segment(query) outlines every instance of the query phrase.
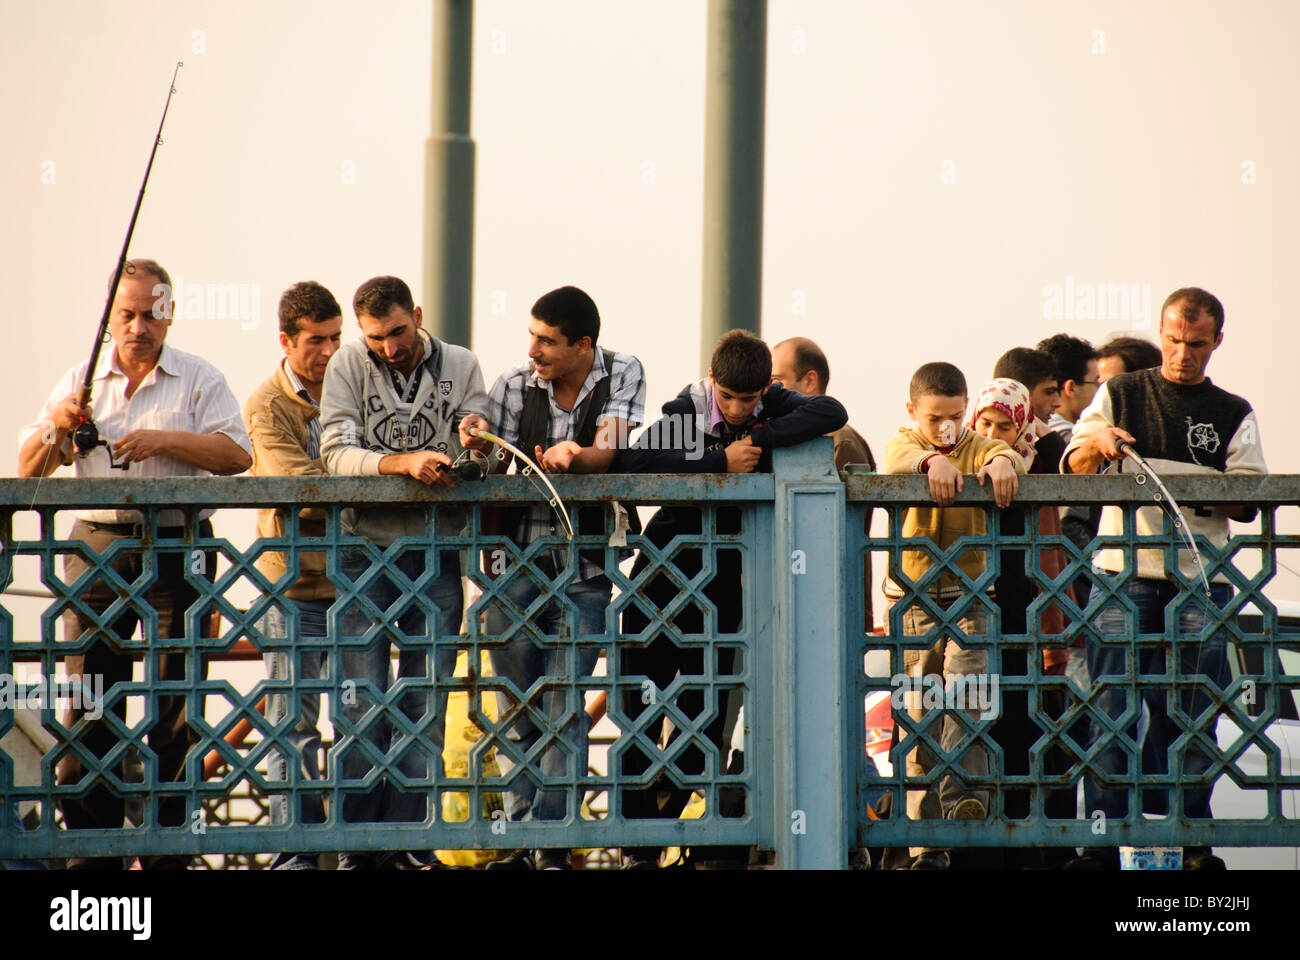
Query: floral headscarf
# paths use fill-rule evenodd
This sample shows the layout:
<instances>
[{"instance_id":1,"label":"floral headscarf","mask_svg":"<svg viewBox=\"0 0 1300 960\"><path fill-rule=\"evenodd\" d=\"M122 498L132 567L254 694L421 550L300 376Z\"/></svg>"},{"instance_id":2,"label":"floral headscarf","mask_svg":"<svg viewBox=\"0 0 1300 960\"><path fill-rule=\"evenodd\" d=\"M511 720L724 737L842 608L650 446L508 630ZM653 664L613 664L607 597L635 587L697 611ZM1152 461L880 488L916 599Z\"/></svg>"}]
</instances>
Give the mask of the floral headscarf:
<instances>
[{"instance_id":1,"label":"floral headscarf","mask_svg":"<svg viewBox=\"0 0 1300 960\"><path fill-rule=\"evenodd\" d=\"M1010 445L1024 461L1027 469L1035 455L1034 412L1031 403L1030 393L1024 385L1014 379L1001 378L988 382L978 393L967 425L974 430L981 411L992 407L1010 418L1019 434Z\"/></svg>"}]
</instances>

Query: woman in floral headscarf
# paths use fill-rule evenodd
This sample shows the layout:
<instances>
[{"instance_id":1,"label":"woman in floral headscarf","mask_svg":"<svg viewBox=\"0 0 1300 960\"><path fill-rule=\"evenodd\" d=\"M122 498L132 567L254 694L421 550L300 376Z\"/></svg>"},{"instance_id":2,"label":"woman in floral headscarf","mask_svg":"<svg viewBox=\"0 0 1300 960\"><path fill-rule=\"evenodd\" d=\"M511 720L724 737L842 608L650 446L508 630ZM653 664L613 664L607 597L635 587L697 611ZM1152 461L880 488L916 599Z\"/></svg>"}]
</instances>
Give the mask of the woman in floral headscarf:
<instances>
[{"instance_id":1,"label":"woman in floral headscarf","mask_svg":"<svg viewBox=\"0 0 1300 960\"><path fill-rule=\"evenodd\" d=\"M1039 431L1028 389L1018 381L1003 378L990 381L978 392L967 426L983 436L1005 441L1023 458L1031 474L1054 474L1056 465L1036 456L1036 443ZM1027 624L1027 608L1040 591L1026 571L1024 550L1000 550L1000 571L993 593L1000 608L1003 635L1029 634L1041 638L1063 632L1064 618L1055 604L1042 611L1040 624ZM991 734L1003 749L1005 775L1029 775L1029 749L1043 732L1029 717L1027 692L1003 689L1001 712ZM1004 867L1056 866L1072 857L1072 848L1008 849L1003 851ZM1025 508L1014 506L1001 511L1000 530L1003 535L1022 536L1025 532ZM1046 796L1046 812L1049 817L1073 818L1075 798L1060 791ZM1026 817L1029 812L1029 798L1026 790L1004 791L1005 809L1008 817ZM1028 673L1026 653L1022 650L1003 649L1002 672L1011 677ZM1064 647L1043 648L1043 674L1062 674L1069 655ZM1055 506L1039 508L1037 533L1044 536L1060 536L1060 520ZM1041 550L1039 568L1042 577L1055 579L1063 567L1058 550ZM1040 712L1059 717L1065 704L1055 690L1039 689ZM1044 773L1061 773L1069 764L1057 747L1044 753Z\"/></svg>"}]
</instances>

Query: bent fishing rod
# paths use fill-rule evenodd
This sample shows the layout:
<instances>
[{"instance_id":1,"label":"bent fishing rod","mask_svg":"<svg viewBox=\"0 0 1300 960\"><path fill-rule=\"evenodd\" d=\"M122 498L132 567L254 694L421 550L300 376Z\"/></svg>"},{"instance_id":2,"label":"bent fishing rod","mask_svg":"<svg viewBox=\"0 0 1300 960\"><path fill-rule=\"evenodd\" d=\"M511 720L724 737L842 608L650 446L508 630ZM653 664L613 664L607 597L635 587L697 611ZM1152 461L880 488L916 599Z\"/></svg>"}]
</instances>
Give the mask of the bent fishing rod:
<instances>
[{"instance_id":1,"label":"bent fishing rod","mask_svg":"<svg viewBox=\"0 0 1300 960\"><path fill-rule=\"evenodd\" d=\"M1116 438L1115 444L1118 451L1133 462L1141 472L1134 477L1137 483L1144 486L1148 477L1156 488L1152 493L1154 500L1169 514L1174 525L1190 548L1198 572L1203 586L1206 600L1213 607L1213 602L1209 582L1206 575L1203 561L1183 512L1160 478L1141 455L1134 448L1129 442Z\"/></svg>"},{"instance_id":2,"label":"bent fishing rod","mask_svg":"<svg viewBox=\"0 0 1300 960\"><path fill-rule=\"evenodd\" d=\"M567 541L572 541L575 533L569 513L558 493L541 467L514 445L483 429L474 429L471 435L476 436L495 444L516 457L522 465L521 474L534 480L535 488L538 480L544 487L543 492L548 504L560 520Z\"/></svg>"},{"instance_id":3,"label":"bent fishing rod","mask_svg":"<svg viewBox=\"0 0 1300 960\"><path fill-rule=\"evenodd\" d=\"M92 396L92 385L102 346L106 340L113 303L126 266L128 251L158 148L163 143L162 132L172 97L176 91L175 82L183 62L177 61L158 128L109 290L103 313L96 333L77 403L82 407L88 406ZM79 456L86 456L98 446L104 446L107 450L111 468L126 470L130 464L114 462L110 445L101 439L93 419L86 418L73 432L73 441ZM168 291L164 295L169 302L172 292Z\"/></svg>"}]
</instances>

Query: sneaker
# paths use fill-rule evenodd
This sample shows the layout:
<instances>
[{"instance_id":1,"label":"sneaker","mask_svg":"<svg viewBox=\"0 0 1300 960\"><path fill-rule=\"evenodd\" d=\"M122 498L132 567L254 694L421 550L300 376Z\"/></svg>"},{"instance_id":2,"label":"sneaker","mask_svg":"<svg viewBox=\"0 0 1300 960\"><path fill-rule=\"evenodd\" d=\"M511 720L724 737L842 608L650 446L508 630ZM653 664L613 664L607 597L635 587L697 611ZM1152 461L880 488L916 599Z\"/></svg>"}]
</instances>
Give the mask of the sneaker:
<instances>
[{"instance_id":1,"label":"sneaker","mask_svg":"<svg viewBox=\"0 0 1300 960\"><path fill-rule=\"evenodd\" d=\"M1069 871L1117 871L1121 868L1118 848L1108 847L1104 848L1087 848L1082 855L1071 860L1062 865L1061 869Z\"/></svg>"},{"instance_id":2,"label":"sneaker","mask_svg":"<svg viewBox=\"0 0 1300 960\"><path fill-rule=\"evenodd\" d=\"M319 870L318 861L314 855L300 854L279 857L269 868L274 871Z\"/></svg>"},{"instance_id":3,"label":"sneaker","mask_svg":"<svg viewBox=\"0 0 1300 960\"><path fill-rule=\"evenodd\" d=\"M376 870L379 866L374 856L368 853L339 853L337 870Z\"/></svg>"},{"instance_id":4,"label":"sneaker","mask_svg":"<svg viewBox=\"0 0 1300 960\"><path fill-rule=\"evenodd\" d=\"M503 858L488 862L484 869L493 871L516 870L532 870L536 869L531 851L525 850L518 850Z\"/></svg>"},{"instance_id":5,"label":"sneaker","mask_svg":"<svg viewBox=\"0 0 1300 960\"><path fill-rule=\"evenodd\" d=\"M566 849L539 849L534 852L533 860L535 869L539 870L556 871L572 870L571 850Z\"/></svg>"},{"instance_id":6,"label":"sneaker","mask_svg":"<svg viewBox=\"0 0 1300 960\"><path fill-rule=\"evenodd\" d=\"M947 814L947 819L969 821L987 819L987 811L984 805L980 800L973 798L964 798Z\"/></svg>"},{"instance_id":7,"label":"sneaker","mask_svg":"<svg viewBox=\"0 0 1300 960\"><path fill-rule=\"evenodd\" d=\"M620 869L625 870L659 870L660 868L658 856L651 858L647 856L635 853L625 853L623 857Z\"/></svg>"},{"instance_id":8,"label":"sneaker","mask_svg":"<svg viewBox=\"0 0 1300 960\"><path fill-rule=\"evenodd\" d=\"M948 850L927 850L918 855L907 868L913 870L950 870L951 862Z\"/></svg>"},{"instance_id":9,"label":"sneaker","mask_svg":"<svg viewBox=\"0 0 1300 960\"><path fill-rule=\"evenodd\" d=\"M414 870L437 869L445 867L433 851L399 851L391 855L383 865L384 869L405 870Z\"/></svg>"},{"instance_id":10,"label":"sneaker","mask_svg":"<svg viewBox=\"0 0 1300 960\"><path fill-rule=\"evenodd\" d=\"M1219 857L1213 854L1209 847L1203 848L1190 848L1185 851L1183 862L1183 870L1189 870L1227 871L1226 863Z\"/></svg>"}]
</instances>

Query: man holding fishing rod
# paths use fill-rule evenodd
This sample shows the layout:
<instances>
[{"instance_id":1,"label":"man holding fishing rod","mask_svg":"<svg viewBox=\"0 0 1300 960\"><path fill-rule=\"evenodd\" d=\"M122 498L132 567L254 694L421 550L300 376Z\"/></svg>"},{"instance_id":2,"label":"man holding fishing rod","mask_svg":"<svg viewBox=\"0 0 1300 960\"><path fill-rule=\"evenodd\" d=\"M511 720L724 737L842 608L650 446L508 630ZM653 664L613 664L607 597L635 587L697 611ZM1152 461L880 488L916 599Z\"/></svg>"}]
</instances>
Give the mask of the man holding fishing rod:
<instances>
[{"instance_id":1,"label":"man holding fishing rod","mask_svg":"<svg viewBox=\"0 0 1300 960\"><path fill-rule=\"evenodd\" d=\"M453 676L462 619L461 567L457 547L436 548L440 537L458 534L464 526L464 510L436 508L437 531L431 531L426 507L419 500L410 505L372 503L341 511L343 533L368 540L372 548L341 549L338 563L344 577L334 582L342 612L342 671L352 686L334 705L336 734L368 740L379 754L401 754L396 765L405 777L423 784L441 755L448 683ZM487 428L488 399L477 357L468 349L439 340L422 330L422 314L405 282L391 275L366 280L354 294L353 306L363 338L344 344L327 364L322 385L320 454L329 474L355 476L406 475L428 485L453 486L463 450L488 446L467 431ZM401 790L396 777L385 776L366 787L349 786L342 803L343 819L350 823L420 822L430 815L424 789ZM407 868L438 865L430 851L413 849L373 855L346 851L339 856L339 869ZM375 767L358 742L342 748L341 779L351 785L367 777ZM393 641L398 645L398 685L406 678L416 689L394 695L390 672ZM424 727L431 712L434 721L414 736L403 732L398 711L416 728ZM372 570L371 554L387 554L388 570ZM440 684L432 712L427 709L429 684ZM345 589L348 583L357 584L355 599ZM410 545L389 549L410 537Z\"/></svg>"},{"instance_id":2,"label":"man holding fishing rod","mask_svg":"<svg viewBox=\"0 0 1300 960\"><path fill-rule=\"evenodd\" d=\"M1062 473L1094 474L1104 461L1120 461L1122 472L1135 472L1158 489L1160 475L1266 474L1255 414L1247 401L1212 384L1204 372L1212 354L1222 343L1224 308L1215 296L1199 288L1182 288L1169 295L1162 307L1160 325L1161 367L1117 375L1107 380L1081 417L1062 460ZM1093 561L1100 572L1121 580L1119 588L1137 607L1137 622L1130 625L1122 605L1113 602L1101 610L1094 623L1101 640L1088 637L1088 667L1093 679L1105 681L1092 700L1112 718L1143 712L1140 705L1127 703L1128 645L1135 637L1165 634L1165 608L1176 601L1176 639L1181 661L1178 675L1203 674L1221 691L1230 681L1223 633L1202 636L1211 620L1209 602L1222 609L1231 597L1231 586L1221 577L1206 581L1198 551L1178 549L1179 577L1166 568L1163 548L1137 549L1137 571L1126 568L1123 548L1100 550ZM1142 773L1168 773L1170 747L1183 731L1166 710L1166 690L1150 684L1140 693L1151 718L1141 745ZM1250 507L1218 506L1183 512L1163 493L1156 496L1175 517L1174 526L1221 549L1229 538L1228 520L1250 522L1257 511ZM1108 820L1129 814L1126 787L1104 789L1090 779L1084 782L1088 816L1100 810ZM1182 788L1183 817L1210 819L1210 785ZM1138 509L1134 521L1138 537L1160 537L1165 527L1160 505ZM1091 848L1071 866L1082 869L1118 869L1117 848ZM1148 642L1138 650L1139 674L1164 674L1165 651ZM1184 850L1184 869L1224 869L1223 861L1204 846ZM1124 510L1117 505L1105 506L1099 535L1118 536L1124 534ZM1207 694L1183 691L1182 709L1194 723L1211 706ZM1182 771L1191 778L1203 774L1210 760L1195 744L1186 749ZM1103 754L1098 765L1107 773L1126 774L1127 760L1118 747ZM1157 790L1138 790L1148 802L1166 800ZM1093 743L1104 733L1093 723ZM1139 741L1135 724L1128 734ZM1190 589L1179 597L1184 582Z\"/></svg>"},{"instance_id":3,"label":"man holding fishing rod","mask_svg":"<svg viewBox=\"0 0 1300 960\"><path fill-rule=\"evenodd\" d=\"M251 466L251 449L237 403L223 375L204 359L165 345L172 315L171 282L167 271L154 260L132 259L124 264L107 319L114 344L107 363L99 362L87 378L87 361L72 367L56 385L38 419L20 435L19 476L46 477L61 465L74 464L78 478L179 477L238 474ZM188 550L158 550L155 556L157 579L142 598L157 614L157 640L183 635L186 610L199 596L185 575L194 564ZM149 747L157 756L156 782L172 781L181 773L186 753L197 740L186 721L184 696L159 696L157 717L148 735ZM141 538L141 515L133 510L97 509L79 511L69 539L84 541L90 551L103 555L117 540ZM125 799L98 784L85 797L64 800L61 806L68 829L122 827ZM82 654L67 657L68 675L103 675L105 688L131 680L134 657L99 639ZM101 719L92 721L80 741L97 756L105 756L118 742L111 728ZM98 616L117 599L117 591L98 579L79 598ZM185 652L157 653L158 681L185 680ZM158 825L177 826L187 822L184 797L170 797L159 801ZM158 539L175 539L185 535L185 516L173 508L158 513ZM142 576L143 552L120 552L113 568L129 583ZM70 642L96 627L77 607L64 613L65 629ZM58 765L59 784L79 783L86 774L76 755L68 753ZM69 869L120 869L120 858L73 858ZM74 582L89 566L79 553L65 557L65 582ZM144 857L145 868L181 869L189 857ZM138 615L129 611L111 626L118 638L129 638L136 626ZM211 509L199 512L198 537L212 537ZM80 454L74 456L74 437L90 425L98 444L77 443ZM94 384L94 416L77 388L85 383ZM216 567L215 554L207 554L200 573L211 581ZM85 710L74 708L65 721L71 727ZM120 698L111 708L125 717L125 698Z\"/></svg>"}]
</instances>

